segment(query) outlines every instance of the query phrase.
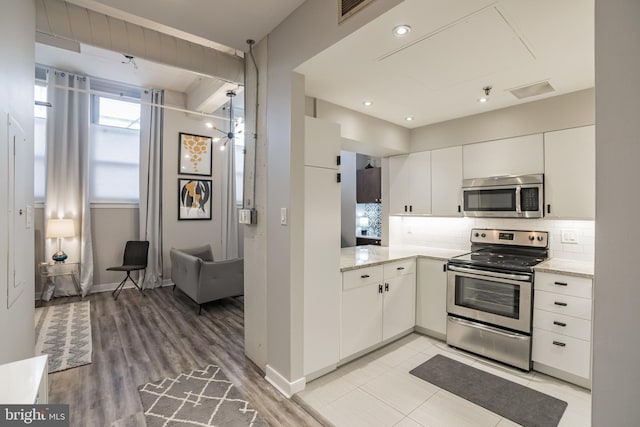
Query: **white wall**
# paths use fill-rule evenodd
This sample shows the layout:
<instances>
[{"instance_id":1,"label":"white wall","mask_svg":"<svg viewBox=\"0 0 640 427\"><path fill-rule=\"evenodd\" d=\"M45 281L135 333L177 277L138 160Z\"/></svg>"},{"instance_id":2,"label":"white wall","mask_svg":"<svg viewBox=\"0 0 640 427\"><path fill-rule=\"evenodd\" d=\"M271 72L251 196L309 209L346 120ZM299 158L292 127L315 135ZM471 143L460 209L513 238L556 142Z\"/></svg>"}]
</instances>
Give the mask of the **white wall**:
<instances>
[{"instance_id":1,"label":"white wall","mask_svg":"<svg viewBox=\"0 0 640 427\"><path fill-rule=\"evenodd\" d=\"M248 276L259 277L266 285L255 285L256 289L266 289L266 318L262 319L267 325L267 367L285 382L290 384L302 379L302 319L303 287L301 269L303 252L303 239L301 235L303 220L303 171L302 160L303 124L305 108L304 79L291 73L298 65L400 2L399 0L379 0L370 4L359 13L339 25L337 3L324 0L307 0L258 45L268 42L267 62L259 62L261 69L266 68L266 78L267 94L260 101L266 104L264 115L260 114L260 121L268 123L266 134L266 162L258 167L266 167L266 199L268 203L263 211L258 211L258 219L267 223L266 235L259 238L266 239L266 245L254 242L254 247L266 252L266 275L247 270ZM246 269L261 268L262 254L254 252L250 259L247 248L245 262ZM280 225L280 208L289 208L289 226ZM246 325L244 333L253 335ZM249 95L248 104L254 100ZM245 249L250 244L246 238Z\"/></svg>"},{"instance_id":2,"label":"white wall","mask_svg":"<svg viewBox=\"0 0 640 427\"><path fill-rule=\"evenodd\" d=\"M179 133L182 132L214 137L218 136L216 131L205 126L205 121L197 117L193 117L181 112L165 109L164 115L163 154L163 237L164 279L170 279L171 266L169 252L172 247L181 248L188 248L208 244L212 245L214 259L221 260L223 252L222 247L222 178L226 173L226 157L229 151L220 151L218 143L213 143L212 152L213 156L212 177L178 175ZM178 220L178 177L212 180L212 220ZM165 91L165 104L185 109L185 96L181 94ZM218 127L225 128L226 123L216 123Z\"/></svg>"},{"instance_id":3,"label":"white wall","mask_svg":"<svg viewBox=\"0 0 640 427\"><path fill-rule=\"evenodd\" d=\"M530 102L511 107L443 122L418 128L412 130L410 140L410 152L420 151L525 135L595 124L595 94L593 88L580 91Z\"/></svg>"},{"instance_id":4,"label":"white wall","mask_svg":"<svg viewBox=\"0 0 640 427\"><path fill-rule=\"evenodd\" d=\"M637 0L595 0L596 137L596 234L594 304L592 426L637 426L640 421L640 370L638 366L640 351L640 287L638 269L638 244L640 237L638 222L640 203L636 186L640 181L640 84L638 80L640 68L640 4Z\"/></svg>"},{"instance_id":5,"label":"white wall","mask_svg":"<svg viewBox=\"0 0 640 427\"><path fill-rule=\"evenodd\" d=\"M35 34L35 8L33 0L0 0L0 55L2 63L0 67L0 189L0 205L4 207L0 211L0 338L3 342L0 346L0 364L33 356L34 350L34 282L31 272L34 267L31 263L34 258L33 233L30 241L26 243L27 252L13 255L27 260L25 272L28 279L19 298L8 308L7 293L8 261L8 217L6 207L8 203L8 177L6 173L8 167L7 114L11 114L23 129L28 143L33 147L33 130L34 124L33 113ZM33 196L33 168L16 171L17 191L22 191ZM28 164L33 164L32 160L26 159ZM33 150L28 151L32 159Z\"/></svg>"}]
</instances>

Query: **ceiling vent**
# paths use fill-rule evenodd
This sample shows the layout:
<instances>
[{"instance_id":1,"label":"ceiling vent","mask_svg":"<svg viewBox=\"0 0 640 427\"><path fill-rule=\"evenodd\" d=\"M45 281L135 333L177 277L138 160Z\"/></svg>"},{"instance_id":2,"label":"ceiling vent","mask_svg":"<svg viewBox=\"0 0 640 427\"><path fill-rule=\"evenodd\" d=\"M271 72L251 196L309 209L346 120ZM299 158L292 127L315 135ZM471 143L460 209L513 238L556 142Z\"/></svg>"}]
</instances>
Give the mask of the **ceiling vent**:
<instances>
[{"instance_id":1,"label":"ceiling vent","mask_svg":"<svg viewBox=\"0 0 640 427\"><path fill-rule=\"evenodd\" d=\"M359 11L374 0L338 0L339 6L339 11L340 15L339 18L339 22L341 22L357 13Z\"/></svg>"},{"instance_id":2,"label":"ceiling vent","mask_svg":"<svg viewBox=\"0 0 640 427\"><path fill-rule=\"evenodd\" d=\"M510 92L518 99L522 99L534 96L536 96L556 91L547 80L540 82L521 87L507 90Z\"/></svg>"}]
</instances>

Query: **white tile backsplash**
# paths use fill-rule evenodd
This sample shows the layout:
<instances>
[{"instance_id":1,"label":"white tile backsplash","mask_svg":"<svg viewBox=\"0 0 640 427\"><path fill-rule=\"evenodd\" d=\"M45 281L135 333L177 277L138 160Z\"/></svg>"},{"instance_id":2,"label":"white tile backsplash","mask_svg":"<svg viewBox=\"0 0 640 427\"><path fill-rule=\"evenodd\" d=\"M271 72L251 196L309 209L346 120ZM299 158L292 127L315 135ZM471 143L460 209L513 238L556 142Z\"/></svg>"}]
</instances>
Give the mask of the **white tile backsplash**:
<instances>
[{"instance_id":1,"label":"white tile backsplash","mask_svg":"<svg viewBox=\"0 0 640 427\"><path fill-rule=\"evenodd\" d=\"M515 230L549 231L550 257L589 262L593 262L594 252L594 221L583 221L536 219L503 219L469 218L417 217L390 216L389 221L389 245L416 245L440 248L468 250L470 246L470 233L472 228L497 228ZM561 243L562 230L571 230L576 232L578 244Z\"/></svg>"}]
</instances>

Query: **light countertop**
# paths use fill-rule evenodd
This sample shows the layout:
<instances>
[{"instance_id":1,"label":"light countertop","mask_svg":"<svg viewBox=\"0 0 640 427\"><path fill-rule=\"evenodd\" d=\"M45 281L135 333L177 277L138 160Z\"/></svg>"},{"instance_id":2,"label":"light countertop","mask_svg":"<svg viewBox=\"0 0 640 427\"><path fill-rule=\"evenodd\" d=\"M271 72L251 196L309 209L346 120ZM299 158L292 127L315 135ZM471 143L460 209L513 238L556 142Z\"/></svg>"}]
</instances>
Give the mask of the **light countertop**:
<instances>
[{"instance_id":1,"label":"light countertop","mask_svg":"<svg viewBox=\"0 0 640 427\"><path fill-rule=\"evenodd\" d=\"M386 262L410 258L419 256L433 259L446 260L452 257L466 253L469 251L461 250L425 247L419 246L393 246L387 247L371 245L351 247L342 248L340 266L341 271L345 271L365 266L371 266L381 264Z\"/></svg>"},{"instance_id":2,"label":"light countertop","mask_svg":"<svg viewBox=\"0 0 640 427\"><path fill-rule=\"evenodd\" d=\"M555 258L551 258L533 267L535 271L553 273L565 274L580 277L593 278L594 274L594 268L593 263L588 262Z\"/></svg>"}]
</instances>

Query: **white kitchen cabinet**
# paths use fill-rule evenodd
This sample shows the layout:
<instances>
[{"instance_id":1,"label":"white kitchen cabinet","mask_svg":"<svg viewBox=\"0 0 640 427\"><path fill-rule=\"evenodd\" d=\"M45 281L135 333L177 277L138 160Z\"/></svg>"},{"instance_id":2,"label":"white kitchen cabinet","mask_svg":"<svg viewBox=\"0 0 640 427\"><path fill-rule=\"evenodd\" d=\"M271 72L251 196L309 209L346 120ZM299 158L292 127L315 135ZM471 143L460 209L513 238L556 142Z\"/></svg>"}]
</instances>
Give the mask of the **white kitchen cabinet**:
<instances>
[{"instance_id":1,"label":"white kitchen cabinet","mask_svg":"<svg viewBox=\"0 0 640 427\"><path fill-rule=\"evenodd\" d=\"M535 287L533 321L532 354L534 369L558 377L585 387L590 387L591 354L592 280L588 278L542 272L535 272Z\"/></svg>"},{"instance_id":2,"label":"white kitchen cabinet","mask_svg":"<svg viewBox=\"0 0 640 427\"><path fill-rule=\"evenodd\" d=\"M595 125L544 133L545 188L546 218L595 219Z\"/></svg>"},{"instance_id":3,"label":"white kitchen cabinet","mask_svg":"<svg viewBox=\"0 0 640 427\"><path fill-rule=\"evenodd\" d=\"M425 151L405 155L393 156L389 158L389 182L390 192L389 196L390 202L389 206L390 214L431 214L431 152Z\"/></svg>"},{"instance_id":4,"label":"white kitchen cabinet","mask_svg":"<svg viewBox=\"0 0 640 427\"><path fill-rule=\"evenodd\" d=\"M305 133L305 149L310 144L315 147L317 166L304 166L304 173L304 325L304 372L307 376L334 368L339 360L341 279L340 270L340 236L341 222L340 205L341 201L340 185L337 181L337 168L334 157L339 153L340 135L339 125L307 117ZM318 153L317 146L320 142L328 155L322 156ZM328 158L333 158L333 165L328 162Z\"/></svg>"},{"instance_id":5,"label":"white kitchen cabinet","mask_svg":"<svg viewBox=\"0 0 640 427\"><path fill-rule=\"evenodd\" d=\"M446 216L461 216L461 189L463 176L462 163L462 146L455 146L431 151L431 211L432 215Z\"/></svg>"},{"instance_id":6,"label":"white kitchen cabinet","mask_svg":"<svg viewBox=\"0 0 640 427\"><path fill-rule=\"evenodd\" d=\"M464 179L479 178L508 175L515 175L544 173L544 146L542 133L479 143L463 145L463 173Z\"/></svg>"},{"instance_id":7,"label":"white kitchen cabinet","mask_svg":"<svg viewBox=\"0 0 640 427\"><path fill-rule=\"evenodd\" d=\"M415 303L416 291L415 268L415 260L413 260L388 263L384 265L384 281L383 306L382 340L385 340L393 337L415 326Z\"/></svg>"},{"instance_id":8,"label":"white kitchen cabinet","mask_svg":"<svg viewBox=\"0 0 640 427\"><path fill-rule=\"evenodd\" d=\"M415 324L415 259L406 260L386 263L382 265L351 270L343 273L343 283L341 321L341 335L340 358L344 359L413 328Z\"/></svg>"},{"instance_id":9,"label":"white kitchen cabinet","mask_svg":"<svg viewBox=\"0 0 640 427\"><path fill-rule=\"evenodd\" d=\"M446 308L447 277L446 268L446 261L422 258L417 260L417 271L416 326L424 329L424 332L436 337L442 339L446 336L447 313Z\"/></svg>"}]
</instances>

